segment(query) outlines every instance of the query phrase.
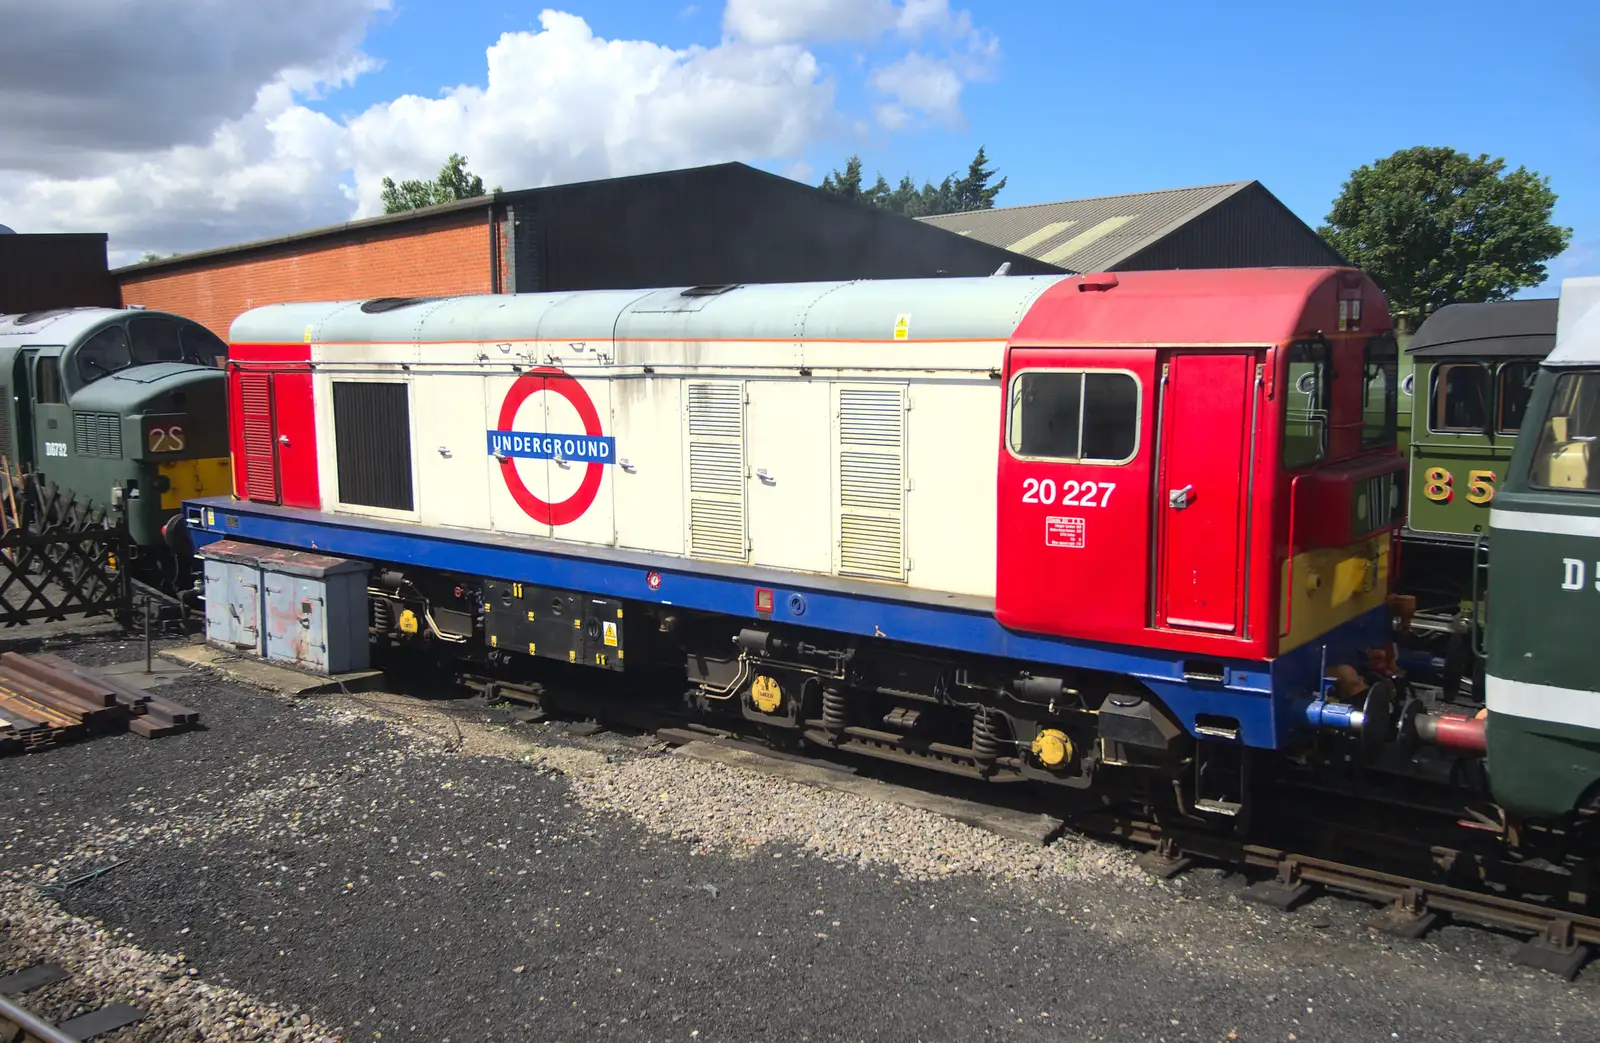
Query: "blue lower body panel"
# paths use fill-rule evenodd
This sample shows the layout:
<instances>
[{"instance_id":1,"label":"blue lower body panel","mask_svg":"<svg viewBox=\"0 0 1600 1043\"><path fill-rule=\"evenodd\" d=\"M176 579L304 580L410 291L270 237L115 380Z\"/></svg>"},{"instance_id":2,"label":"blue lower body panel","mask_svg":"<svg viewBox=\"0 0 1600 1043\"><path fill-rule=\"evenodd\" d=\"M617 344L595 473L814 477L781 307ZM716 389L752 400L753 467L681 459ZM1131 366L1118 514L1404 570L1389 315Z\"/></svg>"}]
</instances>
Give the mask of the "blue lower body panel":
<instances>
[{"instance_id":1,"label":"blue lower body panel","mask_svg":"<svg viewBox=\"0 0 1600 1043\"><path fill-rule=\"evenodd\" d=\"M196 548L218 539L239 539L397 565L520 582L761 621L776 622L927 647L931 653L955 653L1013 660L1035 669L1057 666L1128 676L1144 683L1193 734L1197 715L1233 718L1246 746L1280 748L1302 724L1292 719L1290 706L1319 692L1326 647L1326 664L1365 661L1364 649L1383 642L1388 627L1386 611L1370 613L1275 661L1223 660L1222 681L1185 679L1182 653L1013 632L998 624L989 600L898 589L891 594L878 585L835 578L777 572L519 536L362 519L218 498L186 502L185 515Z\"/></svg>"}]
</instances>

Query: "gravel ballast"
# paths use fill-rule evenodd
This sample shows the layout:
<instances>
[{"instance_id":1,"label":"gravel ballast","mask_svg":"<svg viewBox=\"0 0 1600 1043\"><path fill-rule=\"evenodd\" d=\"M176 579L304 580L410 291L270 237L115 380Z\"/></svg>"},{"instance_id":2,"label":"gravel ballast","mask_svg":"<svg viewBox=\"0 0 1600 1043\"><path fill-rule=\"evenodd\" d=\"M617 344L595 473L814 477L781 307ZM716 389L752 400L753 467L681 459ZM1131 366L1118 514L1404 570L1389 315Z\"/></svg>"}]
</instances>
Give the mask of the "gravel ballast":
<instances>
[{"instance_id":1,"label":"gravel ballast","mask_svg":"<svg viewBox=\"0 0 1600 1043\"><path fill-rule=\"evenodd\" d=\"M664 754L626 737L563 738L559 727L516 726L480 705L375 695L294 701L198 675L163 692L200 710L207 730L150 741L123 734L0 763L0 795L15 812L0 829L0 908L12 940L4 968L52 958L91 984L104 967L126 967L174 1022L205 1039L631 1040L1062 1039L1519 1040L1600 1037L1594 979L1569 984L1509 964L1515 942L1485 932L1451 927L1417 944L1372 935L1366 906L1323 898L1292 917L1239 902L1236 881L1205 871L1162 885L1136 872L1127 851L1074 837L1038 850L931 814ZM31 890L122 860L54 901ZM103 1039L164 1039L145 1022ZM78 659L105 654L88 645L62 653ZM245 1027L216 1022L234 1005ZM96 998L153 1005L124 993Z\"/></svg>"}]
</instances>

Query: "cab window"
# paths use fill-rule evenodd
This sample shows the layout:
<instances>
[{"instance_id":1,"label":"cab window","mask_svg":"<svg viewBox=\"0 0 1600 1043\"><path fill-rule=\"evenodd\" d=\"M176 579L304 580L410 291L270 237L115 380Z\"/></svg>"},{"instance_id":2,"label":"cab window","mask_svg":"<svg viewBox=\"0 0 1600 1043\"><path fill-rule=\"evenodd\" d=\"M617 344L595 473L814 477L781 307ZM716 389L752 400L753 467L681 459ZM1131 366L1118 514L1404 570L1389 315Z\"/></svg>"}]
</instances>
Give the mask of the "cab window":
<instances>
[{"instance_id":1,"label":"cab window","mask_svg":"<svg viewBox=\"0 0 1600 1043\"><path fill-rule=\"evenodd\" d=\"M35 399L38 404L64 404L65 400L62 387L59 356L40 356L35 363Z\"/></svg>"},{"instance_id":2,"label":"cab window","mask_svg":"<svg viewBox=\"0 0 1600 1043\"><path fill-rule=\"evenodd\" d=\"M80 346L76 354L78 375L87 384L131 365L131 357L128 338L121 325L108 327L100 331Z\"/></svg>"},{"instance_id":3,"label":"cab window","mask_svg":"<svg viewBox=\"0 0 1600 1043\"><path fill-rule=\"evenodd\" d=\"M1326 342L1299 342L1290 346L1288 357L1288 388L1285 406L1285 430L1283 460L1286 469L1297 469L1317 463L1326 456L1328 431L1329 347Z\"/></svg>"},{"instance_id":4,"label":"cab window","mask_svg":"<svg viewBox=\"0 0 1600 1043\"><path fill-rule=\"evenodd\" d=\"M206 328L195 324L186 324L180 327L180 335L183 359L204 365L214 366L227 357L227 344Z\"/></svg>"},{"instance_id":5,"label":"cab window","mask_svg":"<svg viewBox=\"0 0 1600 1043\"><path fill-rule=\"evenodd\" d=\"M1550 403L1548 417L1542 426L1530 470L1530 484L1536 488L1558 490L1600 491L1600 454L1595 453L1595 445L1600 436L1600 372L1565 373L1558 378Z\"/></svg>"},{"instance_id":6,"label":"cab window","mask_svg":"<svg viewBox=\"0 0 1600 1043\"><path fill-rule=\"evenodd\" d=\"M1127 373L1056 370L1032 370L1017 375L1013 380L1009 414L1009 446L1017 456L1055 460L1114 464L1128 462L1136 453L1139 418L1139 388L1137 380Z\"/></svg>"},{"instance_id":7,"label":"cab window","mask_svg":"<svg viewBox=\"0 0 1600 1043\"><path fill-rule=\"evenodd\" d=\"M138 364L147 364L159 362L181 362L183 357L177 326L168 319L151 316L131 319L128 324L132 358Z\"/></svg>"},{"instance_id":8,"label":"cab window","mask_svg":"<svg viewBox=\"0 0 1600 1043\"><path fill-rule=\"evenodd\" d=\"M1363 399L1363 446L1369 448L1394 443L1397 427L1398 387L1398 347L1392 335L1370 339L1364 350Z\"/></svg>"},{"instance_id":9,"label":"cab window","mask_svg":"<svg viewBox=\"0 0 1600 1043\"><path fill-rule=\"evenodd\" d=\"M1488 372L1482 365L1470 362L1448 362L1439 364L1434 368L1430 415L1430 427L1433 432L1481 434L1485 431L1489 414L1489 389Z\"/></svg>"},{"instance_id":10,"label":"cab window","mask_svg":"<svg viewBox=\"0 0 1600 1043\"><path fill-rule=\"evenodd\" d=\"M1539 363L1531 360L1520 360L1502 364L1497 375L1496 414L1496 432L1503 434L1515 434L1520 430L1539 370Z\"/></svg>"}]
</instances>

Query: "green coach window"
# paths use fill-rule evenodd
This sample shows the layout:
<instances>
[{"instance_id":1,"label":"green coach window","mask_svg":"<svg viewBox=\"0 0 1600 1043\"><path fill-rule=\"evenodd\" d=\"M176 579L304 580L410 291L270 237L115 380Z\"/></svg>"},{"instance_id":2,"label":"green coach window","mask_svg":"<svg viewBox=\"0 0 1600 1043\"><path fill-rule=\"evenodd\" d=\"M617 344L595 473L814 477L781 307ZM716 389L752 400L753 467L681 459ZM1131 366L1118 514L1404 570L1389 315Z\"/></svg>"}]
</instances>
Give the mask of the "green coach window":
<instances>
[{"instance_id":1,"label":"green coach window","mask_svg":"<svg viewBox=\"0 0 1600 1043\"><path fill-rule=\"evenodd\" d=\"M1489 391L1488 372L1485 367L1475 362L1444 362L1435 367L1433 376L1432 405L1430 412L1430 429L1437 433L1484 433L1489 415Z\"/></svg>"},{"instance_id":2,"label":"green coach window","mask_svg":"<svg viewBox=\"0 0 1600 1043\"><path fill-rule=\"evenodd\" d=\"M1600 371L1563 374L1558 380L1531 465L1530 484L1537 488L1556 490L1600 491L1600 460L1593 450L1600 435Z\"/></svg>"},{"instance_id":3,"label":"green coach window","mask_svg":"<svg viewBox=\"0 0 1600 1043\"><path fill-rule=\"evenodd\" d=\"M1531 360L1519 360L1501 364L1497 376L1496 411L1496 432L1502 434L1515 434L1520 430L1539 370L1539 362Z\"/></svg>"}]
</instances>

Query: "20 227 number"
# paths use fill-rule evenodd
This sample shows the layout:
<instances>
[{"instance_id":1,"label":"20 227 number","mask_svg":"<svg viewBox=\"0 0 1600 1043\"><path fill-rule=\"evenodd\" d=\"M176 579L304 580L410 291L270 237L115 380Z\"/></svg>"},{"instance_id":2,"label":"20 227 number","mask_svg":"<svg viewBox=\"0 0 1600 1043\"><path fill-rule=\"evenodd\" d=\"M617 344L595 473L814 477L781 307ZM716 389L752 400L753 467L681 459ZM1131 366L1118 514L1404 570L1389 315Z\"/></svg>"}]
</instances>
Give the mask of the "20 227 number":
<instances>
[{"instance_id":1,"label":"20 227 number","mask_svg":"<svg viewBox=\"0 0 1600 1043\"><path fill-rule=\"evenodd\" d=\"M1056 482L1051 479L1030 478L1024 478L1022 502L1050 505L1058 503L1063 506L1100 507L1108 506L1110 497L1116 486L1115 482L1104 482L1067 480L1062 482L1059 489L1061 499L1057 500L1058 488Z\"/></svg>"}]
</instances>

